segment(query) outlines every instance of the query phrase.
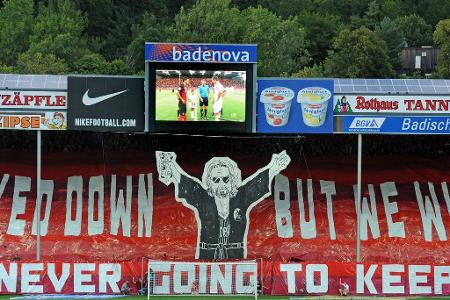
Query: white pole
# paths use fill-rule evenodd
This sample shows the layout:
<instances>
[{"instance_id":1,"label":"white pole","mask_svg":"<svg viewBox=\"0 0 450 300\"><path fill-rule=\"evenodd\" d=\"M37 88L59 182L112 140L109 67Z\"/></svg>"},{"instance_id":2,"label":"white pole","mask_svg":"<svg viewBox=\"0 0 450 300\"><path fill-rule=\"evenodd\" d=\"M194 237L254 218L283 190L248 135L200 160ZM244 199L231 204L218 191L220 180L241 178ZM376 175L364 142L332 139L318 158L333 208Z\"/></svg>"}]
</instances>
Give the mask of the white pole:
<instances>
[{"instance_id":1,"label":"white pole","mask_svg":"<svg viewBox=\"0 0 450 300\"><path fill-rule=\"evenodd\" d=\"M41 130L38 130L37 133L37 179L36 184L37 188L36 195L36 208L37 214L36 218L37 222L36 226L37 230L36 251L36 260L39 261L40 259L41 245L40 241L41 229L41 199L40 194L41 172Z\"/></svg>"},{"instance_id":2,"label":"white pole","mask_svg":"<svg viewBox=\"0 0 450 300\"><path fill-rule=\"evenodd\" d=\"M144 282L144 259L146 258L142 257L141 258L141 288L144 288L143 284Z\"/></svg>"},{"instance_id":3,"label":"white pole","mask_svg":"<svg viewBox=\"0 0 450 300\"><path fill-rule=\"evenodd\" d=\"M255 269L255 277L254 275L255 280L254 280L255 300L259 299L258 298L258 264L256 260L254 261Z\"/></svg>"},{"instance_id":4,"label":"white pole","mask_svg":"<svg viewBox=\"0 0 450 300\"><path fill-rule=\"evenodd\" d=\"M147 299L150 299L150 288L152 288L152 284L150 282L150 268L149 263L150 265L150 261L148 258L147 262L148 260L147 271Z\"/></svg>"},{"instance_id":5,"label":"white pole","mask_svg":"<svg viewBox=\"0 0 450 300\"><path fill-rule=\"evenodd\" d=\"M360 260L360 251L361 253L360 244L360 224L361 202L361 176L362 170L361 172L362 166L361 167L362 161L362 135L358 133L358 152L357 173L357 204L356 202L357 208L357 233L356 242L357 240L356 247L356 261L359 262Z\"/></svg>"},{"instance_id":6,"label":"white pole","mask_svg":"<svg viewBox=\"0 0 450 300\"><path fill-rule=\"evenodd\" d=\"M145 107L144 111L145 119L145 124L144 131L147 132L149 131L149 101L150 103L149 97L150 99L149 92L149 78L148 80L149 72L149 63L145 62L145 69L144 88L145 102L144 107Z\"/></svg>"}]
</instances>

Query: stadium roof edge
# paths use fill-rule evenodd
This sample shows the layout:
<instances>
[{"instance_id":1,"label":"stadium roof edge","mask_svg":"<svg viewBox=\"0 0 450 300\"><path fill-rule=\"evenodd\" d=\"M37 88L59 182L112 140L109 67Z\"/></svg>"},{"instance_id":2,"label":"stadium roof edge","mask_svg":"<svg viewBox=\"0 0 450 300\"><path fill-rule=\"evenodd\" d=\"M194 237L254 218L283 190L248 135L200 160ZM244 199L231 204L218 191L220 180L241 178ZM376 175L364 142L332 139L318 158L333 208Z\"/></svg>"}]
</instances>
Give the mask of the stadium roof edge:
<instances>
[{"instance_id":1,"label":"stadium roof edge","mask_svg":"<svg viewBox=\"0 0 450 300\"><path fill-rule=\"evenodd\" d=\"M42 89L49 90L67 90L67 75L53 75L31 74L0 74L0 89L23 89L38 90Z\"/></svg>"},{"instance_id":2,"label":"stadium roof edge","mask_svg":"<svg viewBox=\"0 0 450 300\"><path fill-rule=\"evenodd\" d=\"M12 89L35 90L67 90L67 81L68 77L97 77L120 78L144 78L144 76L130 75L112 75L90 74L72 74L56 75L34 74L8 74L0 73L0 89Z\"/></svg>"}]
</instances>

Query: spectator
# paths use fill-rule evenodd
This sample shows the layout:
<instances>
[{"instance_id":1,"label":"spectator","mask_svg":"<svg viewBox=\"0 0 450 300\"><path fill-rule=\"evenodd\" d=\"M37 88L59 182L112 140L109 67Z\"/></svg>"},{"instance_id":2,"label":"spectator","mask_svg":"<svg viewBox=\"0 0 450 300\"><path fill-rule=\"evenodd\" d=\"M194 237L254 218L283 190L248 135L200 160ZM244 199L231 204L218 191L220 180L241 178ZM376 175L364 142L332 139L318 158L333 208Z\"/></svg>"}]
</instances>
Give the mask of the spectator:
<instances>
[{"instance_id":1,"label":"spectator","mask_svg":"<svg viewBox=\"0 0 450 300\"><path fill-rule=\"evenodd\" d=\"M129 282L128 280L124 282L121 287L121 293L124 295L129 295L130 293L130 289Z\"/></svg>"},{"instance_id":2,"label":"spectator","mask_svg":"<svg viewBox=\"0 0 450 300\"><path fill-rule=\"evenodd\" d=\"M133 293L135 293L139 294L139 290L142 288L141 280L140 279L136 279L136 277L133 277L132 281L133 285Z\"/></svg>"},{"instance_id":3,"label":"spectator","mask_svg":"<svg viewBox=\"0 0 450 300\"><path fill-rule=\"evenodd\" d=\"M142 284L141 282L141 287L138 291L138 294L141 295L146 295L148 292L148 280L147 282L148 273L145 273L143 280Z\"/></svg>"}]
</instances>

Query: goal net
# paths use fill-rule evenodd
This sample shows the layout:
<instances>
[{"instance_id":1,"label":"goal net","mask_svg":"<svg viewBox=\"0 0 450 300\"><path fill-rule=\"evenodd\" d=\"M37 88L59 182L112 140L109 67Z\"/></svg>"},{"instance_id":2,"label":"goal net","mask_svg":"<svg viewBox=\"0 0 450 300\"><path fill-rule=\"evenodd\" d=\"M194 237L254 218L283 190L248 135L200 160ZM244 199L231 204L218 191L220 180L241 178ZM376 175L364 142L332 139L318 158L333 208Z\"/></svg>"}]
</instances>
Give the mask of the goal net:
<instances>
[{"instance_id":1,"label":"goal net","mask_svg":"<svg viewBox=\"0 0 450 300\"><path fill-rule=\"evenodd\" d=\"M153 295L236 295L243 296L247 295L257 298L258 276L256 261L230 262L184 262L162 261L155 261L149 260L147 277L149 298Z\"/></svg>"}]
</instances>

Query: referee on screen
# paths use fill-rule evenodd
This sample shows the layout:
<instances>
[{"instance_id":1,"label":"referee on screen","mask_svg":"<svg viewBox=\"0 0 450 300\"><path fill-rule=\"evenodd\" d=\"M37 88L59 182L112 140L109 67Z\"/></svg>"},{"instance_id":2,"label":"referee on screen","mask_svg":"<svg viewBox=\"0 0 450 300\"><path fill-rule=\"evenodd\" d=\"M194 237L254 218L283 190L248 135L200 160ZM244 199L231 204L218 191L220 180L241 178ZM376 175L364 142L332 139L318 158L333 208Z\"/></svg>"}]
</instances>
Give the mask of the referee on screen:
<instances>
[{"instance_id":1,"label":"referee on screen","mask_svg":"<svg viewBox=\"0 0 450 300\"><path fill-rule=\"evenodd\" d=\"M201 85L198 86L198 92L200 96L201 115L201 119L207 119L208 98L209 96L209 87L204 79L201 80Z\"/></svg>"}]
</instances>

